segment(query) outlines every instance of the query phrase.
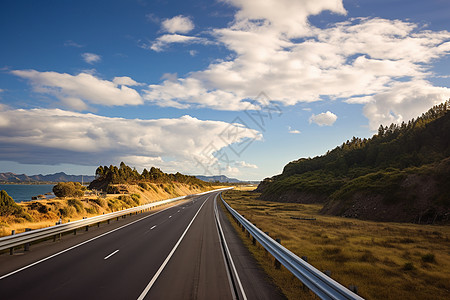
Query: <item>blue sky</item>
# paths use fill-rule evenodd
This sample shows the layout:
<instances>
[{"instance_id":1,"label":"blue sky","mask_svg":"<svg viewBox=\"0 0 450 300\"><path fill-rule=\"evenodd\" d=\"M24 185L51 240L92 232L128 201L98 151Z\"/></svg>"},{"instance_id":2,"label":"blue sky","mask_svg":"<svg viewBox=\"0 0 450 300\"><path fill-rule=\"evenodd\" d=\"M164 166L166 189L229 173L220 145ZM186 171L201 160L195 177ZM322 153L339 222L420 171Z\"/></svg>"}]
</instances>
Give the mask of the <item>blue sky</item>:
<instances>
[{"instance_id":1,"label":"blue sky","mask_svg":"<svg viewBox=\"0 0 450 300\"><path fill-rule=\"evenodd\" d=\"M221 174L242 179L257 180L280 173L287 162L300 158L321 155L354 136L370 137L380 125L409 120L450 97L450 18L450 3L445 0L343 0L321 0L121 1L24 1L3 1L0 5L0 23L2 42L0 49L0 172L44 174L62 171L72 174L93 174L98 165L118 164L122 161L140 170L156 166L167 172L206 175Z\"/></svg>"}]
</instances>

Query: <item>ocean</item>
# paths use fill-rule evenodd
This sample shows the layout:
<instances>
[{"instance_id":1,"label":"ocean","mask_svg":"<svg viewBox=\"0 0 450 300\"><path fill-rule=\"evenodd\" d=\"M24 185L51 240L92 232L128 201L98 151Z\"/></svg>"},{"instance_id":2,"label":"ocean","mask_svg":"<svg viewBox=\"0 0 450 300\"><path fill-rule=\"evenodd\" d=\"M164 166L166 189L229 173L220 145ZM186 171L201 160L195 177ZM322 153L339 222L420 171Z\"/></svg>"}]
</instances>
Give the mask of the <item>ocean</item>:
<instances>
[{"instance_id":1,"label":"ocean","mask_svg":"<svg viewBox=\"0 0 450 300\"><path fill-rule=\"evenodd\" d=\"M52 191L54 184L0 184L0 190L4 190L13 198L15 202L32 201L31 198L39 195L44 195L46 196L47 199L55 197ZM51 195L45 195L47 193L51 193Z\"/></svg>"}]
</instances>

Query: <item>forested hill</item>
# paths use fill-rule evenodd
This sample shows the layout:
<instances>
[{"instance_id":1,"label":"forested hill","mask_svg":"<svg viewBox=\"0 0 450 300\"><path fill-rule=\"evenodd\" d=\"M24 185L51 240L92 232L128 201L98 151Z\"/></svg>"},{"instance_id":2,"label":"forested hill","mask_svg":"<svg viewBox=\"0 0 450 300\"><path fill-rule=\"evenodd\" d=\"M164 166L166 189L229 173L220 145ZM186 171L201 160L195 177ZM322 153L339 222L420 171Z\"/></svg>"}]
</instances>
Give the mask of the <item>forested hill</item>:
<instances>
[{"instance_id":1,"label":"forested hill","mask_svg":"<svg viewBox=\"0 0 450 300\"><path fill-rule=\"evenodd\" d=\"M417 118L399 125L395 124L386 127L380 126L377 134L369 139L353 138L323 155L313 158L303 158L289 163L285 166L282 174L264 180L257 189L262 192L262 199L279 201L300 202L304 203L321 202L326 204L322 212L346 216L397 221L432 221L449 219L450 177L450 101L439 104Z\"/></svg>"},{"instance_id":2,"label":"forested hill","mask_svg":"<svg viewBox=\"0 0 450 300\"><path fill-rule=\"evenodd\" d=\"M144 169L141 174L135 169L133 169L122 162L119 167L111 165L112 166L99 166L96 171L96 179L90 183L89 189L93 189L106 191L114 185L121 184L136 184L148 182L157 183L167 183L176 182L199 187L209 186L210 184L199 179L194 176L184 175L178 172L174 174L165 173L158 168L152 167L150 170Z\"/></svg>"}]
</instances>

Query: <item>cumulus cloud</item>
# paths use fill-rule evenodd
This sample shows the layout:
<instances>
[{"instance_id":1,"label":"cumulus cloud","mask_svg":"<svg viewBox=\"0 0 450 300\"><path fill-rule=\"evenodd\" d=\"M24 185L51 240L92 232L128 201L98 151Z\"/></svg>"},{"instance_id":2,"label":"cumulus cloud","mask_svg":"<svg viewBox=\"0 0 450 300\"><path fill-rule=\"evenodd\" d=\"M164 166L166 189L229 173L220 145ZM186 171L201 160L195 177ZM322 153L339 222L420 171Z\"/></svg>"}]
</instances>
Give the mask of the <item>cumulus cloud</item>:
<instances>
[{"instance_id":1,"label":"cumulus cloud","mask_svg":"<svg viewBox=\"0 0 450 300\"><path fill-rule=\"evenodd\" d=\"M104 117L93 114L85 114L55 109L8 110L2 109L0 115L0 160L15 161L20 163L49 164L69 163L91 165L108 164L122 160L137 167L148 167L153 165L190 173L202 171L194 156L198 154L212 162L216 162L215 151L204 152L213 145L215 150L220 150L232 143L239 143L246 139L262 139L261 133L238 124L232 124L220 121L201 120L188 116L171 119L158 119L150 120L115 118ZM235 135L232 141L221 138L224 130L233 130Z\"/></svg>"},{"instance_id":2,"label":"cumulus cloud","mask_svg":"<svg viewBox=\"0 0 450 300\"><path fill-rule=\"evenodd\" d=\"M86 63L93 64L101 61L101 56L93 53L82 53L81 55L83 59Z\"/></svg>"},{"instance_id":3,"label":"cumulus cloud","mask_svg":"<svg viewBox=\"0 0 450 300\"><path fill-rule=\"evenodd\" d=\"M175 34L166 34L157 38L150 46L145 46L152 50L158 52L163 51L168 45L176 43L181 44L208 44L209 42L207 39L198 37L190 36Z\"/></svg>"},{"instance_id":4,"label":"cumulus cloud","mask_svg":"<svg viewBox=\"0 0 450 300\"><path fill-rule=\"evenodd\" d=\"M432 75L430 69L434 61L450 53L450 32L424 30L409 21L374 18L357 18L319 28L312 26L308 21L308 17L326 10L341 15L347 14L341 0L311 0L299 1L277 0L260 1L256 0L226 0L229 4L238 8L234 20L228 27L212 29L208 34L233 53L227 59L215 61L203 70L189 73L187 77L150 85L145 90L144 98L158 105L183 108L196 107L206 107L222 110L240 110L246 108L244 99L253 98L263 90L273 99L285 105L333 99L343 100L347 102L369 105L365 110L371 124L380 121L379 117L369 112L380 98L374 95L391 95L399 82L409 82L411 86L418 81L423 81ZM427 103L429 89L424 85L418 85L423 89L418 93ZM155 41L155 49L162 50L167 43ZM188 42L189 38L179 38Z\"/></svg>"},{"instance_id":5,"label":"cumulus cloud","mask_svg":"<svg viewBox=\"0 0 450 300\"><path fill-rule=\"evenodd\" d=\"M138 85L135 81L128 77L116 77L113 82L100 79L91 74L83 73L74 76L66 73L48 72L39 72L35 70L14 70L10 72L15 75L30 81L35 92L53 95L59 99L64 105L70 108L78 110L84 110L88 109L88 104L94 104L110 106L135 105L143 104L143 100L137 91L125 85Z\"/></svg>"},{"instance_id":6,"label":"cumulus cloud","mask_svg":"<svg viewBox=\"0 0 450 300\"><path fill-rule=\"evenodd\" d=\"M317 114L319 115L312 114L310 118L309 119L309 123L314 123L320 126L330 126L334 124L337 119L337 116L333 113L329 111L326 111L328 112Z\"/></svg>"},{"instance_id":7,"label":"cumulus cloud","mask_svg":"<svg viewBox=\"0 0 450 300\"><path fill-rule=\"evenodd\" d=\"M420 115L434 105L441 103L445 100L450 98L450 89L445 87L437 87L424 80L415 80L407 82L395 82L384 92L379 93L375 95L366 97L367 103L363 109L364 115L370 120L369 125L371 130L376 130L380 124L387 126L392 123L397 123L406 122Z\"/></svg>"},{"instance_id":8,"label":"cumulus cloud","mask_svg":"<svg viewBox=\"0 0 450 300\"><path fill-rule=\"evenodd\" d=\"M189 17L181 16L183 15L179 15L172 18L163 20L161 24L163 30L170 33L187 33L193 30L194 29L194 25L192 21Z\"/></svg>"}]
</instances>

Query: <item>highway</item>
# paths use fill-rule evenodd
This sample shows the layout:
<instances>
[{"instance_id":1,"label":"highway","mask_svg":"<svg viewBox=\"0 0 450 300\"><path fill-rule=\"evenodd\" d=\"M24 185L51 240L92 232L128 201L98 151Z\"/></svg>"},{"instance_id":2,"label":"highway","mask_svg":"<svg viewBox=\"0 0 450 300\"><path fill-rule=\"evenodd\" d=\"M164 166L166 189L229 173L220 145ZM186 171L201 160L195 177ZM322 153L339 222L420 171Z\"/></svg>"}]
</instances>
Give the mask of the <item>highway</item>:
<instances>
[{"instance_id":1,"label":"highway","mask_svg":"<svg viewBox=\"0 0 450 300\"><path fill-rule=\"evenodd\" d=\"M282 295L267 279L238 237L220 207L217 215L235 266L239 284L230 272L230 267L225 258L214 211L218 191L201 196L197 196L161 211L144 213L98 228L93 228L88 232L74 236L64 236L61 242L52 243L46 242L32 246L29 252L19 252L10 258L7 254L0 255L0 299L200 299L283 299Z\"/></svg>"}]
</instances>

